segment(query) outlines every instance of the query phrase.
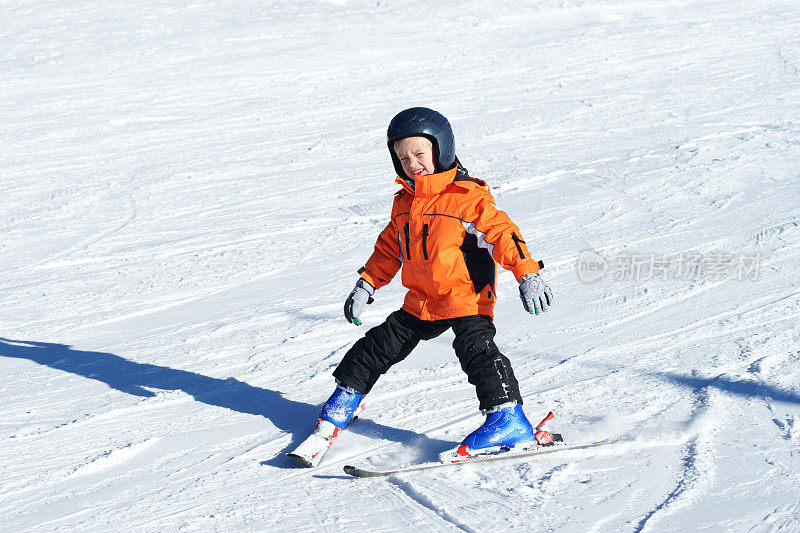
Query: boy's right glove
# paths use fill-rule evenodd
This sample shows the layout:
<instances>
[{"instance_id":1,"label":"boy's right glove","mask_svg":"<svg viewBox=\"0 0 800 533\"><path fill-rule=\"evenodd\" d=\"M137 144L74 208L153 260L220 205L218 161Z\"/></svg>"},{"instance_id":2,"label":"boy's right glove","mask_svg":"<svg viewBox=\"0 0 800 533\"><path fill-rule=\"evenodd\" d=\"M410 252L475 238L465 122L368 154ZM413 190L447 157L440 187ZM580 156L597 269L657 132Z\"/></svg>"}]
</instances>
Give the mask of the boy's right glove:
<instances>
[{"instance_id":1,"label":"boy's right glove","mask_svg":"<svg viewBox=\"0 0 800 533\"><path fill-rule=\"evenodd\" d=\"M376 289L362 278L360 278L344 304L344 314L349 323L353 323L360 326L362 322L358 318L367 304L371 304L374 300L372 297Z\"/></svg>"},{"instance_id":2,"label":"boy's right glove","mask_svg":"<svg viewBox=\"0 0 800 533\"><path fill-rule=\"evenodd\" d=\"M553 299L551 290L538 274L531 273L524 276L519 283L520 296L524 307L528 313L537 315L541 312L546 312L552 303Z\"/></svg>"}]
</instances>

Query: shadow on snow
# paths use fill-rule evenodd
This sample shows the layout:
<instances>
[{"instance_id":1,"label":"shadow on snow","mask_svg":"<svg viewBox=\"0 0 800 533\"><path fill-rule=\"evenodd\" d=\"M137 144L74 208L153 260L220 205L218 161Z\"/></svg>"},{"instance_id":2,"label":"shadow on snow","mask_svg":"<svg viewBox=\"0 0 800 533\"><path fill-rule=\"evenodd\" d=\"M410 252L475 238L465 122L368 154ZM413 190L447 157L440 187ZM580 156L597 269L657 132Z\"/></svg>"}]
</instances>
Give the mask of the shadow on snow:
<instances>
[{"instance_id":1,"label":"shadow on snow","mask_svg":"<svg viewBox=\"0 0 800 533\"><path fill-rule=\"evenodd\" d=\"M741 396L754 397L789 403L800 404L800 394L778 388L758 381L750 380L735 380L727 378L722 375L709 378L704 378L673 373L655 373L660 375L670 382L690 388L694 391L698 391L706 387L713 387L728 393Z\"/></svg>"},{"instance_id":2,"label":"shadow on snow","mask_svg":"<svg viewBox=\"0 0 800 533\"><path fill-rule=\"evenodd\" d=\"M262 463L283 468L295 466L294 462L287 458L284 453L300 443L312 430L319 411L319 406L287 399L281 392L253 386L233 378L220 379L193 372L146 363L138 363L111 353L79 350L73 349L68 345L30 341L20 341L0 338L0 356L30 360L48 367L105 383L116 390L139 397L152 397L156 394L144 387L165 390L179 390L206 404L224 408L241 413L265 417L278 429L292 435L292 442L275 457ZM351 428L354 433L364 434L376 438L406 442L424 440L433 448L445 449L450 443L431 439L414 431L392 428L362 418Z\"/></svg>"}]
</instances>

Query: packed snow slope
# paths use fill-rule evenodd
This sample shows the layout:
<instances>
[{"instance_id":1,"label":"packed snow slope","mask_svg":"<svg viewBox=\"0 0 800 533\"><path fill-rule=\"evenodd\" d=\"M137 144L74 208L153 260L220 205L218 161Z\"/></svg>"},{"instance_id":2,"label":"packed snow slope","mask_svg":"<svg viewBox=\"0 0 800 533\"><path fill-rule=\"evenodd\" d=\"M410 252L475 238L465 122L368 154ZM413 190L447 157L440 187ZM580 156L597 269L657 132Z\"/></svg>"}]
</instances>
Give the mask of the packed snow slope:
<instances>
[{"instance_id":1,"label":"packed snow slope","mask_svg":"<svg viewBox=\"0 0 800 533\"><path fill-rule=\"evenodd\" d=\"M327 530L796 531L800 528L800 32L800 5L794 0L461 2L377 1L20 2L0 2L0 196L0 529L7 531ZM378 382L363 413L315 470L297 469L284 454L312 430L319 407L333 390L332 370L352 343L402 303L400 280L379 291L360 328L344 321L342 305L385 222L397 187L384 140L386 124L397 111L421 104L447 115L455 128L459 158L473 175L489 182L499 205L518 223L556 298L551 312L536 318L523 312L513 276L503 271L498 279L497 343L513 363L532 420L556 412L551 428L575 443L612 436L623 439L617 446L372 481L344 477L343 464L378 467L430 460L482 423L476 400L451 349L452 333L424 344ZM588 250L607 260L609 272L591 283L579 279L578 256ZM613 271L631 257L669 259L669 269L653 273ZM757 261L744 279L722 275L713 256ZM692 254L703 256L702 270L677 271Z\"/></svg>"}]
</instances>

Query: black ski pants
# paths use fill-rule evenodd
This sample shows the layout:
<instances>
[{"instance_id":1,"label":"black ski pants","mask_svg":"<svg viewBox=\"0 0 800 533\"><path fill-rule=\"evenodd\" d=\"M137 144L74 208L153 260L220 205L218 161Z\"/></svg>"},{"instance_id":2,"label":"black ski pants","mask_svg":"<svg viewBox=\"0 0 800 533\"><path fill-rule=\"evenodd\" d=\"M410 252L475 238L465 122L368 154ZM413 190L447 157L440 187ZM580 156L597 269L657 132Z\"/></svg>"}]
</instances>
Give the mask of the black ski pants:
<instances>
[{"instance_id":1,"label":"black ski pants","mask_svg":"<svg viewBox=\"0 0 800 533\"><path fill-rule=\"evenodd\" d=\"M406 358L421 340L430 340L452 328L455 334L453 347L470 384L475 385L480 409L488 409L501 404L513 401L522 403L519 387L508 358L501 353L493 341L496 331L490 315L475 315L435 321L424 321L401 309L389 315L383 323L371 329L351 347L333 373L334 378L363 394L368 393L381 375L386 373L390 367Z\"/></svg>"}]
</instances>

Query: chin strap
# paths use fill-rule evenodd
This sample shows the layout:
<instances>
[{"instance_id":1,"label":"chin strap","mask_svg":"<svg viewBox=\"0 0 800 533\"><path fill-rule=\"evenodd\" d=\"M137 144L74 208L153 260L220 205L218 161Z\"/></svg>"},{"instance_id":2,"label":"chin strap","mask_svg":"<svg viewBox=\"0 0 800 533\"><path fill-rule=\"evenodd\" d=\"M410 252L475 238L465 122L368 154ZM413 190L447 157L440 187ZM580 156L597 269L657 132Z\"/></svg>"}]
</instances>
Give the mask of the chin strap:
<instances>
[{"instance_id":1,"label":"chin strap","mask_svg":"<svg viewBox=\"0 0 800 533\"><path fill-rule=\"evenodd\" d=\"M470 179L469 173L467 169L461 164L457 157L455 159L455 163L457 167L457 172L456 177L459 178L466 179Z\"/></svg>"}]
</instances>

